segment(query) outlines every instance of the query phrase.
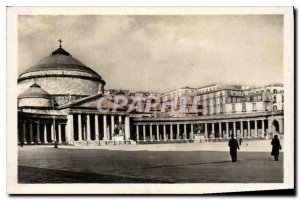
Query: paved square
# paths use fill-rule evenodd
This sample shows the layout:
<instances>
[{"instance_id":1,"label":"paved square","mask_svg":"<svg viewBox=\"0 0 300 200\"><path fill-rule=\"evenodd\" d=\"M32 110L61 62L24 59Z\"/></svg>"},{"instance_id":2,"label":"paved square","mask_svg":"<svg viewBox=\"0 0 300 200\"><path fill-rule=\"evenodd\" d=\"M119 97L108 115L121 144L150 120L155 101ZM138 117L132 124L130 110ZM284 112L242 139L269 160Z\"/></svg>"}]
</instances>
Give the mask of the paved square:
<instances>
[{"instance_id":1,"label":"paved square","mask_svg":"<svg viewBox=\"0 0 300 200\"><path fill-rule=\"evenodd\" d=\"M280 161L273 161L273 157L266 150L270 149L269 141L254 141L247 146L242 146L240 152L238 152L238 163L232 163L227 149L226 143L194 144L175 144L115 146L108 149L108 147L86 149L71 147L72 148L61 147L57 149L49 147L26 146L23 148L19 148L19 182L26 183L75 183L150 183L224 183L283 183L283 153L280 154ZM266 147L264 152L256 152L250 150L259 146Z\"/></svg>"}]
</instances>

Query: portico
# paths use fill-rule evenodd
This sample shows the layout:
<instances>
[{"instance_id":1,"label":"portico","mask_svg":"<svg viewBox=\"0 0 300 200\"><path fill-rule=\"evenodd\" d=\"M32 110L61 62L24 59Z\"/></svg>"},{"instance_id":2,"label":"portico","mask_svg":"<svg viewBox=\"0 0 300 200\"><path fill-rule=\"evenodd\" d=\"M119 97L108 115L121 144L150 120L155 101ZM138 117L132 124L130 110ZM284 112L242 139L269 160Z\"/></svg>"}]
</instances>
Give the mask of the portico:
<instances>
[{"instance_id":1,"label":"portico","mask_svg":"<svg viewBox=\"0 0 300 200\"><path fill-rule=\"evenodd\" d=\"M198 136L202 136L203 141L218 141L230 138L232 134L237 138L241 138L264 139L269 137L274 133L272 129L272 120L278 121L277 130L278 134L283 134L283 128L281 129L278 127L283 127L283 118L278 111L276 117L270 118L269 113L260 113L255 115L251 114L245 114L241 116L232 117L234 116L223 116L188 118L136 118L133 122L133 129L135 129L137 141L140 142L139 138L142 136L143 140L141 143L145 142L149 143L154 142L154 143L159 142L187 141L192 142L197 141ZM156 130L155 133L157 137L153 139L153 130ZM276 128L273 122L273 129L276 129ZM158 137L162 134L162 138ZM162 129L158 127L163 127Z\"/></svg>"}]
</instances>

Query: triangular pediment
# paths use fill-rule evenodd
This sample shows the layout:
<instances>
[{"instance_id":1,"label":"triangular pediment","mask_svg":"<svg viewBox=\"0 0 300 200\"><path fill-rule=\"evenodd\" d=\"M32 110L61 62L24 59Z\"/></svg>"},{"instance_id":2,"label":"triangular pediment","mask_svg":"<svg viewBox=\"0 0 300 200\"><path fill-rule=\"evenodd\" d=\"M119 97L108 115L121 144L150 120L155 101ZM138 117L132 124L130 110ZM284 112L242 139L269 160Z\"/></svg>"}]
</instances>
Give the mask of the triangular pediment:
<instances>
[{"instance_id":1,"label":"triangular pediment","mask_svg":"<svg viewBox=\"0 0 300 200\"><path fill-rule=\"evenodd\" d=\"M102 94L96 94L98 95L94 95L82 98L72 102L70 102L66 104L58 106L57 109L76 108L82 108L97 109L97 104L101 104L101 108L104 109L112 109L115 103L109 100L109 97Z\"/></svg>"}]
</instances>

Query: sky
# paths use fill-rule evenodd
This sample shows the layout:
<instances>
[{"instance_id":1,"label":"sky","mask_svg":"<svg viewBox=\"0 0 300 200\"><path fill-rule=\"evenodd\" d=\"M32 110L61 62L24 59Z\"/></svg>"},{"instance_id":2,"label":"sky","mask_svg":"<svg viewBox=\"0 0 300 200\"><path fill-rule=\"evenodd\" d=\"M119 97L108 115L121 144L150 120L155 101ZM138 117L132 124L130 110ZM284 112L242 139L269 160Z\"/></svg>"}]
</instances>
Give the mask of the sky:
<instances>
[{"instance_id":1,"label":"sky","mask_svg":"<svg viewBox=\"0 0 300 200\"><path fill-rule=\"evenodd\" d=\"M34 65L58 48L58 39L63 39L62 47L96 72L107 82L105 89L127 89L135 91L165 92L176 88L188 86L193 87L199 87L216 83L223 84L237 84L257 86L278 82L283 83L283 15L275 15L180 15L124 16L102 16L98 15L58 16L27 15L18 17L18 65L20 73Z\"/></svg>"}]
</instances>

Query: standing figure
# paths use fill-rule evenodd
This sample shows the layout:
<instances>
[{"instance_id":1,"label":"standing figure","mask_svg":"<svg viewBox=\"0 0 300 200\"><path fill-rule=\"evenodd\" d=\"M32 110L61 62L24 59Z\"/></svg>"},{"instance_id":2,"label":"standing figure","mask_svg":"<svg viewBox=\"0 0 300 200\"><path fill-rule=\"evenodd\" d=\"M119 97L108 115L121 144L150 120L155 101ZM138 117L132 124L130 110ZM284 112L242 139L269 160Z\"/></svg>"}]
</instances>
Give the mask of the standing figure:
<instances>
[{"instance_id":1,"label":"standing figure","mask_svg":"<svg viewBox=\"0 0 300 200\"><path fill-rule=\"evenodd\" d=\"M232 133L231 138L229 141L228 145L230 148L230 153L232 161L232 162L236 162L237 160L237 149L239 149L239 145L237 140L233 138L235 137L234 136Z\"/></svg>"},{"instance_id":2,"label":"standing figure","mask_svg":"<svg viewBox=\"0 0 300 200\"><path fill-rule=\"evenodd\" d=\"M281 147L280 142L277 135L276 134L272 140L271 144L272 146L272 150L271 155L274 156L274 160L277 161L278 161L279 154L279 150L281 150Z\"/></svg>"}]
</instances>

